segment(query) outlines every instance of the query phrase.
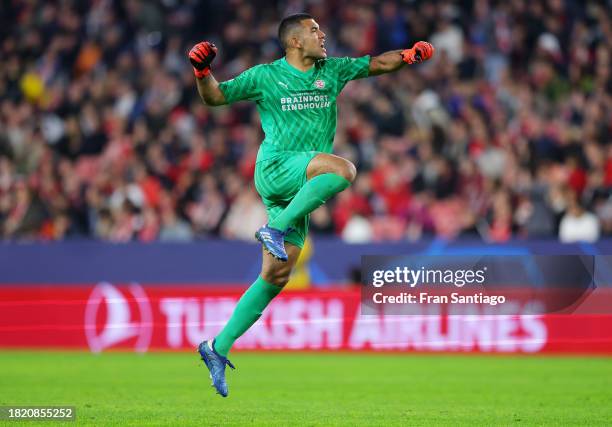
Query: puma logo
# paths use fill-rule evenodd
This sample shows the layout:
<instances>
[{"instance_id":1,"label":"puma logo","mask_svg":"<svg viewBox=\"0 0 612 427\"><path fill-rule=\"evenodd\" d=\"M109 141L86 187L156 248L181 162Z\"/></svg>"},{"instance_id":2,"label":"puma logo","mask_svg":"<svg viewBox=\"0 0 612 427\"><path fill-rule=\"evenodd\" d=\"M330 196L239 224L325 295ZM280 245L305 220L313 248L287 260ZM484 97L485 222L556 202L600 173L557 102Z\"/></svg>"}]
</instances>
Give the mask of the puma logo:
<instances>
[{"instance_id":1,"label":"puma logo","mask_svg":"<svg viewBox=\"0 0 612 427\"><path fill-rule=\"evenodd\" d=\"M278 84L282 86L286 89L288 89L288 85L285 83L278 81Z\"/></svg>"}]
</instances>

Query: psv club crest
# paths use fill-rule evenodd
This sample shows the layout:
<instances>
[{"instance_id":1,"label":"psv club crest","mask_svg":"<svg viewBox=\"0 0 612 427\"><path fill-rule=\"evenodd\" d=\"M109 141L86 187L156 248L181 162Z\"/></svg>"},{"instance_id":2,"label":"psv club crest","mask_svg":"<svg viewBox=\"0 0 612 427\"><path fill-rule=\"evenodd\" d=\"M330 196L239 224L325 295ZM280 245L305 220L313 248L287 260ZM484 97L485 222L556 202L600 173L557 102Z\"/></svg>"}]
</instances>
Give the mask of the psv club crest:
<instances>
[{"instance_id":1,"label":"psv club crest","mask_svg":"<svg viewBox=\"0 0 612 427\"><path fill-rule=\"evenodd\" d=\"M314 82L314 87L318 89L324 89L326 84L325 81L319 79Z\"/></svg>"}]
</instances>

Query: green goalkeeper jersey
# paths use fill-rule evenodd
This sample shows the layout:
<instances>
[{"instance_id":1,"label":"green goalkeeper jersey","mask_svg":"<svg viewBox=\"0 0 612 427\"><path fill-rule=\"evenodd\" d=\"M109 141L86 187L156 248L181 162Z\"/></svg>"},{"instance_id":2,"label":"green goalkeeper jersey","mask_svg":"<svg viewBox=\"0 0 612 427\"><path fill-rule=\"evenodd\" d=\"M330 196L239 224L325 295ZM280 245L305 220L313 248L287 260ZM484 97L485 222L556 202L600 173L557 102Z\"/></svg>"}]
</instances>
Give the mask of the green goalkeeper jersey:
<instances>
[{"instance_id":1,"label":"green goalkeeper jersey","mask_svg":"<svg viewBox=\"0 0 612 427\"><path fill-rule=\"evenodd\" d=\"M254 66L232 79L218 84L227 102L231 103L243 100L255 101L260 115L265 138L259 151L257 161L269 159L282 152L293 151L303 152L310 151L331 152L336 129L337 115L336 98L348 81L368 77L370 57L364 56L357 58L328 58L317 61L310 70L303 72L290 65L284 57L271 63Z\"/></svg>"}]
</instances>

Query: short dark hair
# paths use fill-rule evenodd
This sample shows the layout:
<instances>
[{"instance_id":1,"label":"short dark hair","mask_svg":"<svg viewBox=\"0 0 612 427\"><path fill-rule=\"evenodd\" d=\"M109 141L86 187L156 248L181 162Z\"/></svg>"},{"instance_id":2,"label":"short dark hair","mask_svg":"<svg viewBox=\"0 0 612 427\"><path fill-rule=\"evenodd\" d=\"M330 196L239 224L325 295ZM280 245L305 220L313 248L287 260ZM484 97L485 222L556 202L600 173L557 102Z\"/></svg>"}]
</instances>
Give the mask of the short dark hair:
<instances>
[{"instance_id":1,"label":"short dark hair","mask_svg":"<svg viewBox=\"0 0 612 427\"><path fill-rule=\"evenodd\" d=\"M278 34L278 38L282 46L286 49L287 47L287 41L286 39L288 35L302 20L309 19L313 19L313 17L306 13L297 13L284 17L279 25Z\"/></svg>"}]
</instances>

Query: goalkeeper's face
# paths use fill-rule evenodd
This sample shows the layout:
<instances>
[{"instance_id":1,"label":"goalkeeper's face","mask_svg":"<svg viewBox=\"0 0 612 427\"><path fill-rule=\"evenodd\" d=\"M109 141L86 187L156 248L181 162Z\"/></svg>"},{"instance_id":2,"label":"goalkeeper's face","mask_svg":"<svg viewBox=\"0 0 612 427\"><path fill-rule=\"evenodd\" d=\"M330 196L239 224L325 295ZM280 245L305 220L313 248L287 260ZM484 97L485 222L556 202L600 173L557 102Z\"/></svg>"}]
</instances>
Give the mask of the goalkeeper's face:
<instances>
[{"instance_id":1,"label":"goalkeeper's face","mask_svg":"<svg viewBox=\"0 0 612 427\"><path fill-rule=\"evenodd\" d=\"M302 26L302 48L304 57L310 57L314 59L321 59L327 57L325 46L325 33L322 32L317 22L312 19L306 19L301 22Z\"/></svg>"}]
</instances>

